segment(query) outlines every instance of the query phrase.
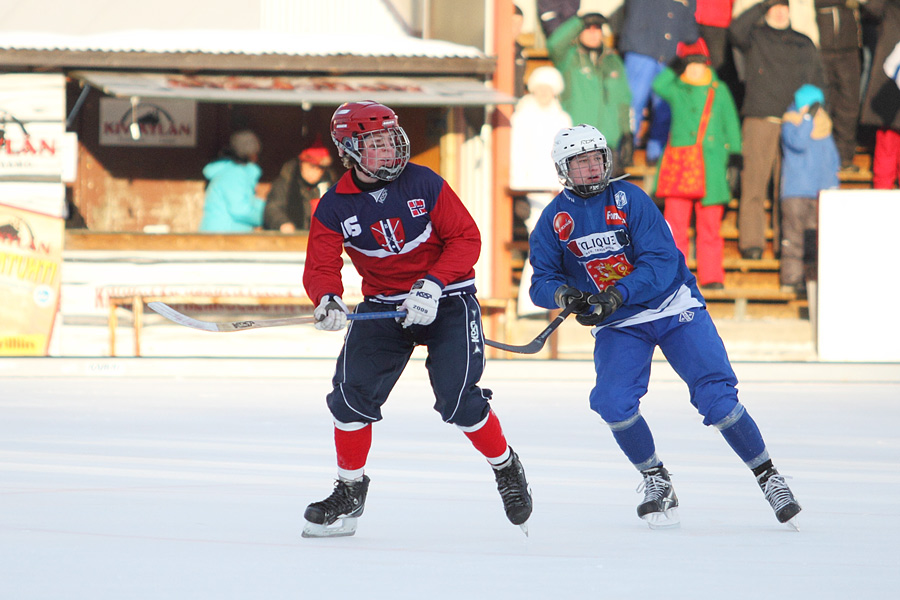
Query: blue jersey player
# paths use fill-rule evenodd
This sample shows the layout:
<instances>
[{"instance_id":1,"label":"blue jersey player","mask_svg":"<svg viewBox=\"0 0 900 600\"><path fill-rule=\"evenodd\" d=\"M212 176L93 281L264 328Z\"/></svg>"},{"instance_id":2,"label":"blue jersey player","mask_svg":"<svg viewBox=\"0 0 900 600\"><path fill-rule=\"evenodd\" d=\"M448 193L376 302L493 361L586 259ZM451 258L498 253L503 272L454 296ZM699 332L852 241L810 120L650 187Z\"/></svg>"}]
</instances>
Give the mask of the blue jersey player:
<instances>
[{"instance_id":1,"label":"blue jersey player","mask_svg":"<svg viewBox=\"0 0 900 600\"><path fill-rule=\"evenodd\" d=\"M757 425L738 399L736 378L719 335L705 307L705 301L657 206L638 186L622 181L610 181L612 156L603 135L593 126L580 125L557 133L551 155L565 189L544 210L530 239L530 259L535 271L530 291L534 303L545 308L563 307L576 302L577 321L593 328L596 384L590 395L590 406L608 424L618 445L644 478L639 488L645 495L636 512L653 528L676 526L678 501L668 472L656 452L653 436L639 409L641 399L647 391L654 348L659 346L675 371L688 385L691 402L703 417L703 424L715 426L744 463L751 469L779 521L796 527L795 517L802 509L773 465Z\"/></svg>"},{"instance_id":2,"label":"blue jersey player","mask_svg":"<svg viewBox=\"0 0 900 600\"><path fill-rule=\"evenodd\" d=\"M372 424L382 419L381 409L418 344L428 348L426 363L438 411L445 422L457 425L491 464L508 519L525 530L532 508L531 495L520 460L508 445L498 419L489 404L491 392L478 386L484 367L484 345L479 304L475 296L474 267L481 250L480 233L471 215L444 179L426 167L410 164L410 141L392 109L372 101L345 103L334 112L330 132L347 173L323 195L312 217L303 278L305 289L316 305L317 329L335 331L347 328L327 404L333 416L338 475L331 497L307 506L303 537L352 535L363 510L370 480L364 471L372 439ZM344 250L361 276L364 299L355 312L406 311L404 319L348 320L341 277Z\"/></svg>"}]
</instances>

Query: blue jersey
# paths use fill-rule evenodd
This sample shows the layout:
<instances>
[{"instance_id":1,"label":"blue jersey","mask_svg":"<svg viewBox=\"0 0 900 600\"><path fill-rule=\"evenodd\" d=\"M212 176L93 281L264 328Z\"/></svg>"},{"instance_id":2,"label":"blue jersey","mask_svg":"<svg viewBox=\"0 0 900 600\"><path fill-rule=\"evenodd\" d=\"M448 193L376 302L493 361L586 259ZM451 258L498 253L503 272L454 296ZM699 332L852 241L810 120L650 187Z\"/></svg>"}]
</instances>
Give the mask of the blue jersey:
<instances>
[{"instance_id":1,"label":"blue jersey","mask_svg":"<svg viewBox=\"0 0 900 600\"><path fill-rule=\"evenodd\" d=\"M625 326L675 315L691 308L704 307L705 302L697 287L696 280L676 246L669 227L657 206L641 188L623 181L613 181L602 193L585 199L565 189L545 208L530 238L530 261L534 270L530 294L535 304L547 308L556 308L554 293L563 283L594 294L614 284L623 295L624 303L602 326Z\"/></svg>"}]
</instances>

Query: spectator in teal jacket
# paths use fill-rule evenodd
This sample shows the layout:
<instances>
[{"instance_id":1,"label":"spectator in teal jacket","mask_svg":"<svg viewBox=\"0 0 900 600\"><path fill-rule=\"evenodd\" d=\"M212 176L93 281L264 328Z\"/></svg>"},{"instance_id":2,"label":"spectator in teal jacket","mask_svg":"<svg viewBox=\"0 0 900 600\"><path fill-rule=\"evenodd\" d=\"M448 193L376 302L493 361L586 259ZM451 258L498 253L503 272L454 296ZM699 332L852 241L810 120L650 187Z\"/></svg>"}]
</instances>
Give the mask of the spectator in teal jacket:
<instances>
[{"instance_id":1,"label":"spectator in teal jacket","mask_svg":"<svg viewBox=\"0 0 900 600\"><path fill-rule=\"evenodd\" d=\"M588 124L603 132L609 146L615 153L613 164L616 171L612 176L617 176L631 163L633 143L630 121L631 94L622 58L610 47L605 45L603 27L607 19L598 13L591 13L581 16L573 16L557 27L547 41L548 54L555 67L562 73L565 85L559 102L575 124Z\"/></svg>"},{"instance_id":2,"label":"spectator in teal jacket","mask_svg":"<svg viewBox=\"0 0 900 600\"><path fill-rule=\"evenodd\" d=\"M231 137L229 147L222 152L221 156L204 167L203 175L209 182L206 190L203 216L200 227L200 232L222 232L226 233L247 232L262 226L265 201L255 196L255 190L263 171L256 163L261 147L259 139L252 131L245 130L234 133Z\"/></svg>"}]
</instances>

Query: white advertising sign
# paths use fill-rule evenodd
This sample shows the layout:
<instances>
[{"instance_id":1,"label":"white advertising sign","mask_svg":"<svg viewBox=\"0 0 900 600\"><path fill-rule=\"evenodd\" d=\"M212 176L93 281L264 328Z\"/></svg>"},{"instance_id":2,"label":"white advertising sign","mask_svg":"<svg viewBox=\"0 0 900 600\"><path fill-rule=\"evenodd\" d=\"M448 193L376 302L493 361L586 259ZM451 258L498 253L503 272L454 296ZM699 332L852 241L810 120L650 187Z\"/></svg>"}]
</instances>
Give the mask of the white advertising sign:
<instances>
[{"instance_id":1,"label":"white advertising sign","mask_svg":"<svg viewBox=\"0 0 900 600\"><path fill-rule=\"evenodd\" d=\"M99 141L102 146L162 147L194 147L196 143L196 102L189 100L149 100L109 98L100 98L100 124Z\"/></svg>"},{"instance_id":2,"label":"white advertising sign","mask_svg":"<svg viewBox=\"0 0 900 600\"><path fill-rule=\"evenodd\" d=\"M827 190L820 193L819 208L818 315L817 334L819 358L824 361L847 362L900 362L900 320L897 316L897 299L900 295L900 281L897 276L900 252L897 240L897 224L900 220L900 190Z\"/></svg>"},{"instance_id":3,"label":"white advertising sign","mask_svg":"<svg viewBox=\"0 0 900 600\"><path fill-rule=\"evenodd\" d=\"M71 163L71 145L66 141L65 124L65 81L63 75L51 74L9 74L0 76L0 153L0 180L52 180L59 181L66 165Z\"/></svg>"}]
</instances>

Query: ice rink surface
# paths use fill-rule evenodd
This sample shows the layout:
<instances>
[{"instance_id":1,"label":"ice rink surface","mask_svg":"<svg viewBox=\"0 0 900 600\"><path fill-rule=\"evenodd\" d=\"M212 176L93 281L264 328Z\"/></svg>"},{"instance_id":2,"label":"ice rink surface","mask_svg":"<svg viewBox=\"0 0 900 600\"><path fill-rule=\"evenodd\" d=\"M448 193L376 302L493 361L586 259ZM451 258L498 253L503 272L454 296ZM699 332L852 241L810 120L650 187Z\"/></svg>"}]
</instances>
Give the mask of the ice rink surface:
<instances>
[{"instance_id":1,"label":"ice rink surface","mask_svg":"<svg viewBox=\"0 0 900 600\"><path fill-rule=\"evenodd\" d=\"M385 419L376 425L367 472L372 480L366 509L354 538L301 539L304 506L329 495L335 473L330 416L324 403L332 361L242 361L161 362L111 359L43 369L40 362L5 363L0 384L0 598L9 600L388 599L727 598L860 599L897 597L900 581L900 370L896 366L737 365L742 401L759 424L774 459L803 506L798 533L778 523L749 472L714 429L703 427L683 387L660 362L642 407L680 498L681 529L653 532L635 515L640 478L618 449L607 427L588 409L586 397L592 383L592 366L588 362L496 361L489 364L483 384L494 391L494 406L532 484L535 507L528 538L505 519L490 468L456 428L442 423L434 410L422 361L412 362L385 408Z\"/></svg>"}]
</instances>

